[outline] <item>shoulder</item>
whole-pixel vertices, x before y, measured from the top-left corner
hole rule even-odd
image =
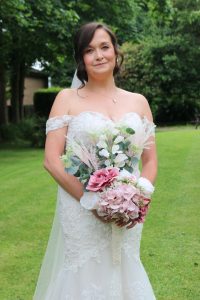
[[[152,114],[148,101],[145,96],[139,93],[135,93],[131,92],[121,89],[120,90],[120,91],[124,97],[126,97],[128,102],[131,103],[132,110],[137,112],[142,116],[146,116],[149,120],[153,121]]]
[[[136,100],[139,106],[140,110],[140,114],[143,118],[144,116],[151,121],[153,121],[153,117],[152,114],[148,101],[145,96],[141,95],[143,94],[135,93],[131,93],[133,94],[132,97],[134,97]]]
[[[132,98],[136,99],[139,103],[141,105],[145,108],[145,107],[149,107],[149,105],[148,101],[144,95],[137,93],[131,93]]]
[[[74,89],[66,89],[68,88],[61,90],[57,95],[52,106],[51,111],[49,117],[59,116],[61,115],[65,115],[69,114],[70,109],[71,105],[73,99],[75,94],[76,94],[76,90]]]
[[[120,93],[125,96],[133,100],[137,100],[137,101],[141,102],[141,104],[147,105],[148,103],[147,99],[141,94],[137,93],[134,93],[126,90],[120,89],[119,88]]]

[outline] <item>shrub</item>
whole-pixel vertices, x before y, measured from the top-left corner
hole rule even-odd
[[[18,126],[21,136],[22,140],[29,141],[30,145],[33,147],[41,148],[44,147],[45,141],[45,132],[46,118],[36,116],[31,118],[25,119],[18,124]]]
[[[34,109],[36,114],[40,117],[44,117],[47,119],[49,115],[54,100],[58,93],[62,88],[58,87],[54,87],[46,89],[41,89],[34,93]]]
[[[30,117],[32,118],[27,118],[17,124],[13,124],[3,125],[0,128],[0,136],[2,141],[14,145],[25,145],[25,144],[32,147],[36,147],[39,148],[44,147],[45,139],[45,127],[46,119],[41,117]]]
[[[192,120],[199,109],[199,102],[200,98],[199,87],[200,77],[198,69],[200,66],[197,54],[190,46],[189,44],[185,42],[181,36],[172,37],[166,36],[161,38],[160,36],[155,36],[148,40],[135,44],[127,43],[122,46],[122,50],[125,55],[124,67],[118,80],[120,86],[131,91],[140,93],[147,97],[151,106],[156,123],[184,123]]]

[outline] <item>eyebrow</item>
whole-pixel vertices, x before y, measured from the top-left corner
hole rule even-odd
[[[110,45],[112,43],[108,41],[103,41],[105,42],[101,42],[100,46],[105,45]],[[92,45],[90,43],[86,48],[92,47]]]

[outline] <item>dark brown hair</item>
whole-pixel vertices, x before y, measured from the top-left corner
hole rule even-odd
[[[87,47],[91,41],[94,35],[94,34],[97,29],[104,29],[109,35],[114,48],[115,53],[117,58],[116,59],[116,63],[115,67],[113,71],[113,75],[117,74],[123,61],[123,56],[121,52],[119,51],[116,37],[114,33],[105,25],[101,23],[93,22],[89,23],[87,23],[80,28],[77,32],[74,39],[74,57],[77,64],[77,76],[84,86],[85,85],[85,81],[88,81],[88,77],[87,73],[85,69],[85,66],[83,58],[84,51]]]

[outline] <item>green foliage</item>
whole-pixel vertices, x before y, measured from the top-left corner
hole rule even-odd
[[[51,93],[55,93],[55,94],[61,91],[62,89],[61,87],[57,86],[53,86],[48,88],[44,88],[38,89],[35,93],[35,94],[42,93],[46,94]]]
[[[45,139],[45,132],[46,118],[39,117],[33,116],[35,117],[28,118],[23,120],[16,124],[12,124],[12,123],[5,125],[1,125],[0,130],[0,139],[3,144],[8,144],[13,146],[20,145],[28,146],[29,147],[42,148],[44,147]]]
[[[46,60],[49,61],[58,56],[57,53],[69,53],[67,45],[71,40],[71,30],[78,20],[77,14],[70,8],[66,2],[51,0],[43,1],[39,0],[33,1],[18,1],[10,0],[1,2],[1,14],[0,12],[1,25],[3,29],[0,33],[2,36],[4,47],[3,54],[7,52],[9,57],[15,52],[20,54],[20,60],[25,60],[26,63],[30,65],[37,59],[42,61]]]
[[[125,56],[124,68],[119,79],[119,84],[124,88],[131,91],[140,93],[145,95],[149,101],[156,121],[160,123],[175,123],[186,122],[194,119],[195,114],[199,109],[199,105],[200,93],[199,89],[200,75],[198,70],[200,69],[200,63],[198,59],[198,51],[191,47],[191,43],[186,43],[183,37],[179,35],[174,37],[170,36],[162,37],[157,35],[137,44],[127,43],[123,45],[122,50]]]
[[[199,64],[200,41],[199,37],[200,27],[200,0],[164,0],[160,1],[152,0],[124,0],[120,1],[116,0],[112,2],[96,0],[64,1],[50,0],[44,1],[40,0],[32,1],[8,0],[0,2],[0,42],[1,46],[0,57],[0,67],[4,74],[0,74],[0,84],[4,85],[4,79],[8,84],[11,77],[14,83],[18,82],[19,86],[15,85],[15,97],[11,97],[11,102],[14,107],[13,112],[18,108],[23,91],[20,92],[20,82],[23,82],[24,70],[28,69],[36,59],[40,61],[52,78],[53,84],[65,87],[70,85],[75,66],[73,56],[72,37],[76,29],[83,23],[91,21],[99,21],[107,23],[115,32],[120,44],[125,43],[122,48],[126,56],[125,68],[119,85],[130,90],[143,93],[150,101],[154,114],[159,122],[177,122],[188,121],[193,118],[195,111],[199,111],[199,104],[200,92],[198,87],[199,77]],[[13,95],[13,88],[10,93]]]
[[[0,84],[4,87],[1,89],[5,90],[5,85],[11,85],[11,91],[12,121],[17,122],[21,119],[22,113],[22,105],[21,100],[23,96],[24,78],[26,72],[36,60],[40,61],[43,65],[49,65],[51,61],[57,63],[58,57],[65,55],[66,60],[72,53],[71,42],[73,29],[79,18],[75,11],[71,7],[68,1],[46,0],[24,1],[16,0],[0,1],[0,43],[2,46],[0,54],[0,65],[3,75],[0,71]],[[0,99],[1,103],[5,103],[5,99]],[[4,108],[4,123],[6,118]],[[4,78],[9,79],[6,83]]]
[[[56,87],[58,88],[53,87],[49,89],[42,89],[35,92],[34,97],[34,108],[35,112],[38,116],[43,117],[47,119],[49,115],[50,111],[56,96],[61,89],[62,88]]]
[[[76,11],[80,18],[78,25],[88,22],[97,21],[104,22],[110,26],[116,33],[120,43],[132,39],[134,39],[137,34],[137,18],[140,11],[140,7],[134,1],[130,0],[113,0],[112,3],[108,1],[95,0],[92,2],[89,0],[81,0],[73,3],[73,7],[75,11]]]
[[[19,140],[21,136],[19,128],[15,124],[9,123],[11,124],[4,124],[0,126],[0,141],[3,142],[9,142],[14,143],[18,140]]]
[[[25,119],[19,123],[17,125],[19,129],[21,134],[22,140],[27,141],[28,141],[30,146],[32,147],[39,148],[44,148],[45,140],[45,134],[46,118],[42,117],[34,116],[36,117],[28,118],[30,119]]]

